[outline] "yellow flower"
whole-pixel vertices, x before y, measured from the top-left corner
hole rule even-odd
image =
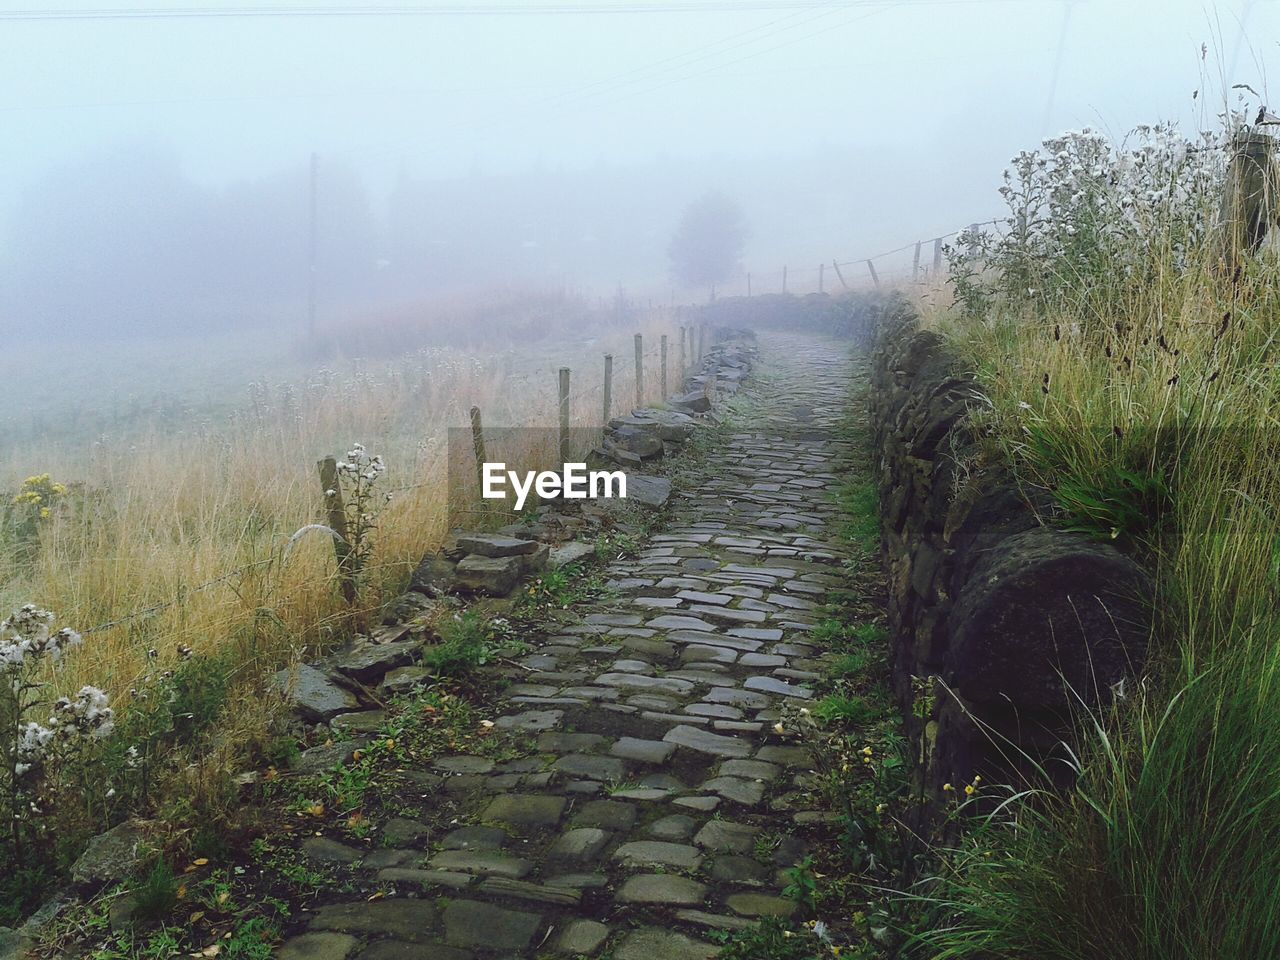
[[[875,808],[875,812],[878,814],[882,814],[885,810],[887,806],[885,803],[879,803]]]
[[[982,779],[980,775],[976,775],[972,781],[975,786],[981,783]]]
[[[942,788],[943,792],[952,792],[954,789],[951,783],[944,783]]]
[[[39,512],[40,519],[49,519],[51,515],[51,511],[46,507],[42,507]]]
[[[867,746],[862,749],[862,754],[869,757],[873,754],[873,749],[869,746]]]
[[[964,791],[967,796],[972,796],[975,792],[975,787],[972,785],[965,785]]]

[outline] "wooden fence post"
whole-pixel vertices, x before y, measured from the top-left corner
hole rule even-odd
[[[604,363],[603,402],[603,417],[602,426],[606,429],[611,417],[612,386],[613,366],[613,354],[604,354]]]
[[[833,267],[835,271],[843,289],[848,289],[848,285],[844,278],[838,262],[833,259]]]
[[[869,258],[866,262],[870,275],[875,287],[879,290],[880,284],[877,272],[873,263]]]
[[[482,424],[481,412],[479,406],[473,406],[470,411],[470,416],[473,446],[478,487],[478,491],[483,497],[483,466],[486,461],[485,445]]]
[[[570,367],[559,368],[559,456],[562,464],[569,462],[570,450],[569,434],[570,394]]]
[[[340,589],[348,605],[356,603],[357,593],[353,567],[353,560],[346,515],[346,509],[343,502],[336,458],[328,455],[317,463],[328,525],[334,531],[334,546]]]
[[[1256,251],[1270,228],[1276,226],[1279,183],[1274,168],[1275,138],[1247,128],[1235,137],[1230,146],[1231,153],[1221,205],[1220,219],[1224,227],[1223,242],[1224,265],[1228,273],[1234,273],[1242,254]]]
[[[660,379],[661,399],[664,403],[668,395],[667,359],[668,353],[668,337],[664,333],[660,338],[660,354],[661,374]]]
[[[705,355],[706,339],[706,323],[704,322],[699,325],[698,340],[698,359],[700,363]]]
[[[785,294],[787,291],[787,266],[784,265],[782,273],[782,292]]]
[[[820,262],[819,267],[819,277],[818,279],[819,293],[824,293],[824,278],[825,264]]]
[[[752,279],[751,274],[749,271],[746,276],[746,281],[747,297],[751,299],[752,293]]]
[[[638,333],[634,335],[635,371],[635,408],[643,408],[644,384],[643,343],[642,334]]]
[[[943,260],[943,242],[941,237],[934,240],[933,265],[933,269],[936,276],[941,271]]]
[[[917,241],[914,248],[913,269],[913,281],[918,282],[920,278],[920,266],[922,245],[921,241]]]
[[[682,392],[684,388],[683,384],[687,369],[686,342],[686,327],[682,325],[680,328],[680,344],[679,363],[680,389]]]

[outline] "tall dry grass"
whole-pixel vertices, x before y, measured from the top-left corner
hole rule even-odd
[[[632,335],[641,331],[646,342],[645,400],[659,402],[658,336],[670,336],[669,387],[678,384],[678,329],[670,315],[660,310],[624,322],[580,311],[573,316],[574,326],[539,339],[499,335],[497,326],[487,326],[482,347],[425,349],[383,360],[291,362],[292,378],[241,384],[211,415],[195,409],[188,419],[128,423],[106,441],[26,442],[9,449],[0,476],[17,478],[50,470],[69,489],[38,528],[38,549],[0,551],[0,599],[12,606],[29,601],[57,612],[60,621],[86,633],[86,642],[53,678],[52,696],[91,683],[108,691],[117,710],[129,711],[131,691],[142,677],[177,664],[180,646],[200,657],[226,657],[236,675],[236,700],[226,712],[263,722],[264,680],[275,670],[346,635],[357,619],[335,590],[333,545],[323,537],[303,537],[287,547],[295,530],[324,519],[316,460],[346,451],[355,440],[383,456],[389,468],[379,485],[391,494],[378,517],[374,554],[358,607],[369,612],[402,589],[415,566],[447,533],[447,431],[468,426],[470,406],[480,405],[487,426],[556,427],[558,367],[574,370],[571,422],[579,436],[599,438],[603,352],[614,352],[614,410],[629,408],[634,394]],[[391,350],[372,327],[364,332],[370,355]],[[538,433],[552,443],[553,429]]]

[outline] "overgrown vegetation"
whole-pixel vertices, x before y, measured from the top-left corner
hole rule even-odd
[[[503,618],[488,619],[470,609],[441,624],[440,642],[425,650],[422,664],[438,678],[467,679],[478,669],[500,656],[513,656],[526,651],[529,646],[519,639],[510,621]]]
[[[1119,544],[1153,570],[1157,584],[1157,644],[1147,677],[1127,685],[1111,711],[1089,719],[1075,789],[1065,794],[1031,792],[1014,798],[943,860],[940,882],[927,894],[934,921],[915,940],[921,956],[1074,960],[1262,957],[1280,954],[1280,790],[1280,437],[1275,416],[1280,407],[1280,273],[1273,252],[1240,250],[1229,224],[1238,208],[1221,202],[1229,143],[1247,130],[1233,113],[1224,135],[1183,140],[1172,127],[1140,128],[1122,145],[1088,132],[1047,141],[1042,150],[1018,156],[1001,192],[1010,206],[1003,233],[962,236],[952,255],[957,306],[940,324],[969,359],[993,404],[981,425],[1030,484],[1050,490],[1059,507],[1057,522]]]
[[[6,426],[0,480],[9,489],[0,500],[0,612],[33,600],[85,633],[86,642],[54,672],[43,668],[21,692],[21,709],[4,711],[5,743],[17,742],[20,723],[44,722],[64,695],[74,706],[78,692],[98,688],[112,705],[115,729],[72,757],[46,758],[61,800],[12,816],[14,796],[32,792],[13,778],[17,753],[4,746],[9,773],[0,787],[6,834],[14,818],[48,840],[25,836],[21,852],[11,837],[0,852],[0,926],[16,922],[34,909],[92,835],[136,814],[164,825],[166,848],[190,852],[219,849],[239,807],[234,776],[289,752],[273,728],[282,701],[268,681],[280,667],[338,643],[375,618],[384,602],[397,595],[422,556],[440,546],[446,525],[448,487],[443,468],[447,429],[467,423],[466,403],[482,404],[487,426],[541,422],[556,409],[555,380],[539,373],[548,357],[574,366],[588,384],[598,375],[598,349],[613,340],[620,354],[635,330],[614,330],[597,315],[601,335],[591,343],[521,344],[522,356],[488,343],[484,358],[450,349],[425,350],[384,361],[339,361],[331,368],[277,358],[285,383],[264,378],[250,384],[220,381],[211,397],[196,389],[172,402],[124,406],[90,395],[58,421],[64,445],[48,439],[18,443]],[[317,457],[348,448],[351,467],[332,488],[346,509],[357,600],[351,605],[336,588],[333,537],[292,535],[328,522],[315,468]],[[457,676],[510,648],[514,638],[493,633],[478,643],[461,627],[432,656],[437,674]],[[586,582],[560,583],[544,579],[545,599],[571,597]],[[574,408],[575,427],[598,426],[599,411],[584,404]],[[654,340],[667,319],[657,312],[636,324]],[[634,387],[623,364],[613,386],[618,395],[631,395]],[[657,395],[659,370],[647,364],[645,394]],[[351,438],[362,438],[386,460],[352,447]]]
[[[424,792],[418,779],[438,756],[456,752],[503,762],[531,755],[534,746],[528,738],[501,732],[490,719],[494,688],[475,656],[459,654],[436,660],[435,676],[388,703],[385,721],[344,758],[322,769],[302,773],[296,763],[299,746],[331,746],[326,743],[288,743],[292,751],[279,750],[280,764],[268,766],[252,797],[252,815],[212,834],[213,845],[158,837],[159,847],[130,880],[59,916],[46,930],[42,942],[49,955],[85,955],[103,960],[205,956],[267,960],[293,917],[321,894],[345,888],[331,863],[304,855],[308,841],[342,844],[356,855],[387,842],[383,833],[390,823],[409,818],[433,830],[444,829],[464,811],[468,797],[450,798]],[[491,658],[519,651],[508,622],[467,613],[443,628],[445,640],[435,649],[486,650]],[[376,884],[370,899],[377,899],[386,891]]]

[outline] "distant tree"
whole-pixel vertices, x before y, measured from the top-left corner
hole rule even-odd
[[[668,248],[673,277],[686,284],[694,286],[718,283],[731,277],[737,270],[749,230],[741,208],[737,202],[717,191],[710,191],[686,206]]]

